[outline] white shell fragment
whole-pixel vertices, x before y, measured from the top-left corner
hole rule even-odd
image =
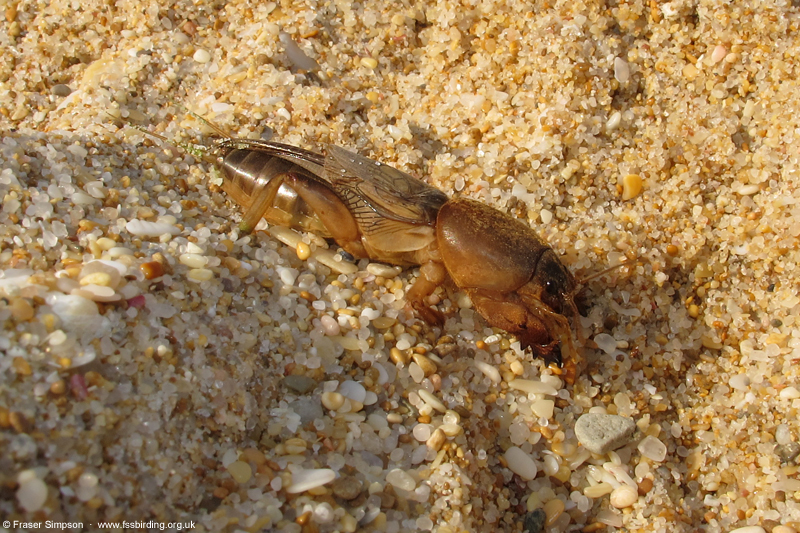
[[[317,61],[305,54],[305,53],[297,44],[288,33],[280,31],[279,38],[289,59],[297,69],[308,71],[314,71],[319,70],[319,65]]]
[[[78,295],[67,295],[55,293],[50,293],[46,299],[47,303],[61,320],[63,329],[81,336],[87,335],[100,336],[105,335],[110,327],[110,323],[106,317],[100,315],[96,304],[91,300]]]
[[[325,468],[323,469],[312,469],[302,470],[292,473],[292,482],[286,489],[287,493],[294,494],[303,492],[326,484],[332,481],[336,478],[336,473],[330,469]]]
[[[172,224],[161,222],[153,222],[136,219],[132,219],[125,226],[127,231],[135,235],[142,236],[157,237],[165,234],[176,235],[180,233],[180,230]]]

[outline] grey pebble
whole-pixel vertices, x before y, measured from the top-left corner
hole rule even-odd
[[[636,428],[633,419],[616,415],[592,413],[583,414],[577,421],[574,430],[578,441],[591,452],[599,455],[603,455],[610,451],[621,447],[629,442]]]
[[[526,533],[539,533],[543,530],[546,519],[546,515],[543,509],[537,509],[525,515],[523,526],[523,531]]]
[[[304,394],[316,387],[317,382],[311,378],[301,375],[291,375],[285,377],[283,380],[284,385],[300,394]]]
[[[790,442],[786,444],[776,446],[775,453],[780,459],[782,464],[796,463],[797,456],[800,456],[800,444],[796,442]]]
[[[360,494],[362,487],[361,481],[351,476],[342,476],[334,481],[332,485],[332,490],[334,495],[345,500],[353,500]]]
[[[51,91],[53,95],[61,97],[67,96],[71,94],[72,90],[68,85],[62,84],[57,84],[52,87]]]

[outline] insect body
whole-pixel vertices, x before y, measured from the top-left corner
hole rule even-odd
[[[250,232],[262,217],[272,223],[309,231],[331,238],[351,255],[402,266],[420,265],[420,275],[406,295],[410,303],[422,319],[441,326],[442,314],[425,303],[428,296],[448,278],[469,295],[476,309],[491,324],[517,336],[522,345],[549,362],[562,361],[567,382],[574,381],[577,360],[567,313],[578,317],[574,301],[579,284],[553,251],[529,226],[487,205],[468,199],[450,199],[442,192],[401,171],[336,146],[328,145],[322,154],[275,142],[227,138],[206,149],[197,149],[204,159],[215,164],[223,172],[223,189],[245,208],[242,229]]]

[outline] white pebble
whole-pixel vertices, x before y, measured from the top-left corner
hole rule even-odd
[[[522,379],[515,379],[508,383],[510,388],[522,391],[531,394],[542,394],[551,396],[555,396],[559,393],[554,387],[541,381]]]
[[[632,506],[638,499],[638,491],[628,485],[622,485],[612,491],[610,497],[610,502],[612,506],[621,509]]]
[[[713,51],[711,57],[712,63],[717,63],[723,60],[727,56],[727,51],[725,47],[721,45],[717,45]]]
[[[362,384],[351,380],[349,380],[341,383],[338,390],[343,396],[361,403],[364,403],[366,396],[366,390]]]
[[[35,477],[25,476],[25,480],[21,481],[16,493],[16,497],[21,507],[26,511],[31,513],[40,510],[46,501],[48,489],[46,484],[40,479]],[[20,477],[23,477],[21,472]]]
[[[627,83],[630,77],[630,71],[628,63],[620,57],[616,57],[614,61],[614,76],[617,81],[621,84]]]
[[[164,222],[151,222],[138,219],[134,219],[127,222],[125,228],[130,233],[139,236],[143,236],[158,237],[165,234],[176,235],[180,233],[180,230],[172,224]]]
[[[488,363],[478,360],[474,360],[474,365],[495,384],[499,384],[501,380],[501,376],[498,369],[492,365]]]
[[[550,211],[546,209],[542,209],[539,214],[542,223],[547,224],[551,222],[553,217],[553,213]]]
[[[543,460],[544,465],[543,472],[548,476],[552,476],[556,474],[560,468],[560,464],[558,460],[555,456],[551,455],[546,455]]]
[[[621,112],[617,111],[611,115],[607,121],[606,126],[606,130],[610,132],[618,128],[621,122]]]
[[[385,278],[390,279],[395,277],[403,270],[398,267],[387,265],[380,263],[369,263],[366,268],[367,272],[376,276],[381,276]]]
[[[190,270],[187,274],[187,279],[197,282],[207,281],[213,278],[213,271],[203,268],[196,268]]]
[[[666,457],[667,449],[665,445],[658,439],[652,436],[647,436],[638,444],[637,448],[642,455],[643,456],[651,460],[658,462],[664,461]]]
[[[196,62],[201,63],[208,63],[211,59],[211,54],[207,51],[203,49],[199,49],[194,52],[193,58]]]
[[[329,315],[325,314],[320,317],[320,322],[324,330],[326,335],[330,336],[334,336],[339,335],[340,331],[340,327],[338,323],[334,318]]]
[[[602,350],[607,354],[611,354],[617,350],[617,342],[615,338],[610,335],[603,333],[595,335],[594,340],[598,347]]]
[[[88,333],[94,333],[96,337],[101,337],[111,327],[108,319],[100,315],[97,306],[92,300],[76,295],[66,295],[55,293],[51,293],[46,296],[46,301],[53,311],[62,320],[62,329],[81,335]]]
[[[531,410],[536,416],[540,418],[544,418],[548,419],[552,417],[554,412],[554,400],[537,400],[531,403]]]
[[[782,445],[789,444],[791,441],[791,433],[787,424],[783,423],[778,425],[775,431],[775,439],[777,444]]]
[[[795,399],[800,398],[800,392],[795,386],[790,386],[785,388],[780,391],[779,396],[784,399]]]
[[[331,505],[327,502],[323,502],[317,506],[314,510],[313,515],[314,521],[321,524],[327,524],[333,521],[335,516]]]
[[[447,411],[446,407],[441,401],[425,389],[421,389],[417,391],[421,399],[426,403],[436,410],[443,413]]]
[[[395,487],[409,492],[414,490],[416,486],[416,482],[412,476],[402,469],[397,468],[390,471],[386,476],[386,481]],[[427,450],[424,446],[423,449]]]
[[[738,528],[730,531],[729,533],[766,533],[765,529],[759,526],[746,526],[744,527]]]
[[[335,479],[336,473],[330,469],[310,469],[292,473],[292,483],[286,489],[287,493],[293,494],[303,492],[330,482]]]
[[[184,253],[179,256],[179,261],[183,264],[191,268],[200,269],[205,267],[208,263],[208,258],[204,256],[198,254],[192,253]]]
[[[426,442],[430,437],[433,431],[432,425],[428,424],[419,423],[413,428],[412,433],[415,439],[421,442]]]
[[[325,408],[329,410],[334,411],[338,410],[343,405],[344,401],[344,396],[337,392],[324,392],[321,396],[321,402]]]
[[[537,471],[537,467],[535,462],[532,457],[517,446],[511,446],[505,453],[505,458],[510,470],[525,480],[532,480],[536,477]]]
[[[279,32],[279,41],[284,45],[284,49],[291,62],[300,70],[313,71],[319,70],[319,64],[312,58],[311,58],[297,45],[289,34],[285,32]]]
[[[732,388],[740,390],[745,390],[749,388],[751,382],[749,377],[745,374],[738,374],[729,379],[729,384]]]
[[[421,368],[416,362],[412,362],[409,366],[409,373],[411,377],[415,383],[420,383],[424,377],[424,372]]]

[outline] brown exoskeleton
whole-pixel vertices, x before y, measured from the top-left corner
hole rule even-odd
[[[523,347],[531,347],[534,353],[549,362],[563,361],[564,377],[569,382],[574,382],[577,360],[567,313],[577,318],[575,299],[580,286],[556,254],[528,225],[478,201],[462,198],[448,198],[444,193],[399,170],[333,145],[325,146],[324,155],[278,142],[231,138],[212,125],[224,138],[212,146],[181,145],[219,168],[223,175],[223,190],[246,210],[240,228],[251,232],[262,217],[271,223],[317,233],[331,238],[352,256],[403,266],[420,265],[420,275],[406,296],[418,315],[431,324],[442,325],[442,314],[425,303],[428,296],[448,278],[470,297],[476,310],[491,324],[517,336]]]

